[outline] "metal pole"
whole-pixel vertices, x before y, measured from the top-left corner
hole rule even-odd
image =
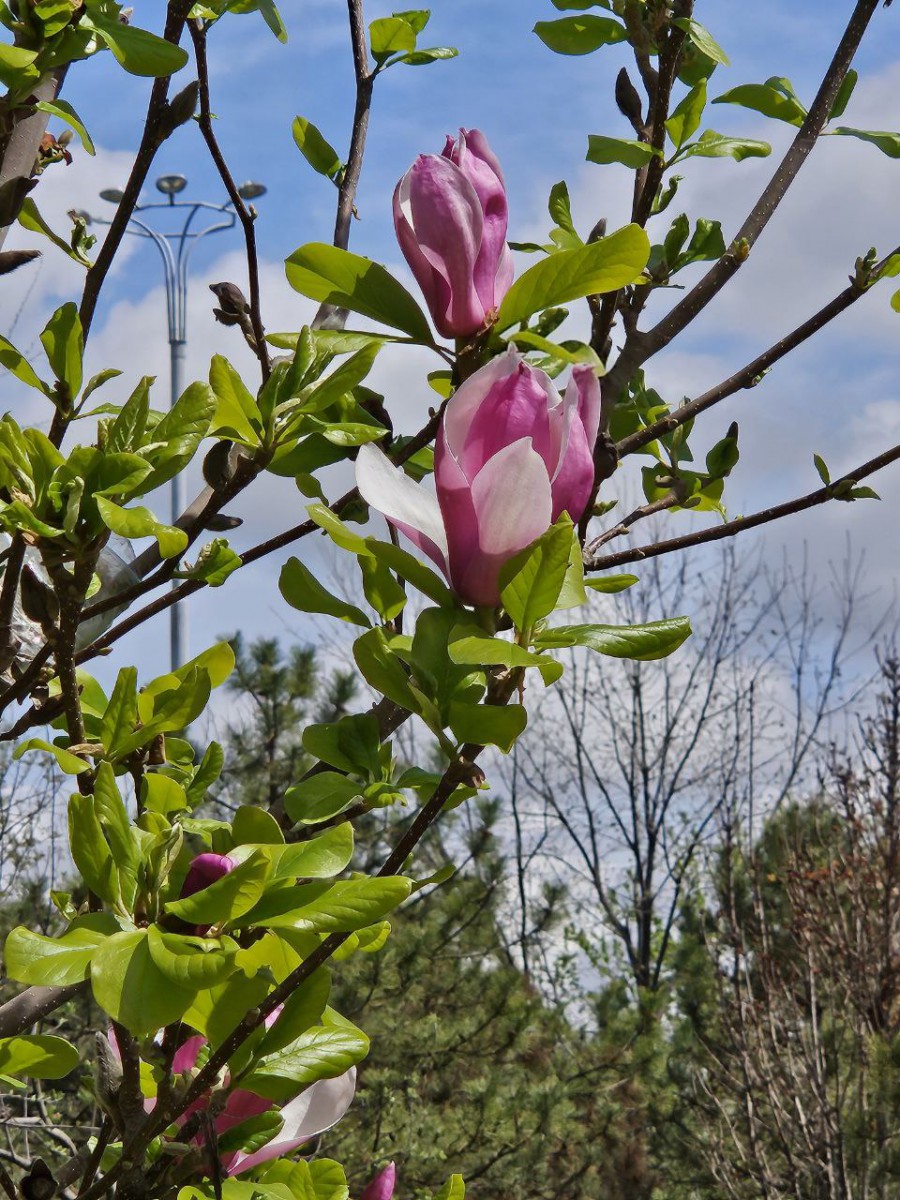
[[[170,646],[171,668],[173,672],[184,663],[188,644],[187,607],[184,603],[177,603],[171,606],[170,623]],[[182,340],[170,339],[171,386],[170,407],[175,405],[183,390],[183,382],[186,342]],[[177,473],[171,480],[171,523],[174,525],[184,509],[185,497],[184,480],[181,473]],[[174,580],[172,586],[176,588],[178,581]]]

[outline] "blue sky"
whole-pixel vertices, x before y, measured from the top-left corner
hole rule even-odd
[[[395,67],[378,81],[352,247],[405,273],[393,239],[389,199],[395,182],[418,152],[440,149],[445,134],[465,125],[484,129],[504,166],[510,197],[510,236],[518,240],[544,232],[547,190],[557,179],[568,179],[578,220],[585,232],[602,213],[615,225],[626,218],[631,176],[624,168],[585,165],[586,137],[591,131],[629,137],[629,128],[612,103],[612,83],[627,54],[620,46],[583,59],[553,56],[531,32],[535,21],[560,16],[547,0],[434,0],[432,21],[421,42],[459,46],[460,58],[424,68]],[[313,120],[340,151],[346,146],[352,110],[351,75],[343,0],[284,0],[289,44],[279,45],[257,15],[230,18],[210,35],[213,102],[219,137],[237,179],[258,178],[268,185],[258,224],[268,329],[297,329],[312,310],[283,283],[282,260],[301,242],[331,239],[335,191],[306,165],[291,141],[290,124],[296,113]],[[874,242],[883,251],[900,241],[896,201],[899,164],[847,139],[831,139],[822,145],[750,264],[690,334],[652,367],[653,380],[670,402],[715,384],[841,289],[856,256]],[[811,452],[821,452],[838,472],[900,438],[900,323],[883,290],[868,297],[837,330],[817,339],[757,390],[723,405],[709,423],[709,442],[720,436],[732,417],[744,421],[744,459],[733,481],[731,509],[739,512],[816,487]],[[699,1],[696,13],[729,52],[733,65],[716,73],[711,94],[775,74],[789,76],[808,103],[852,7],[850,0]],[[99,156],[47,174],[36,195],[47,215],[59,224],[70,206],[104,209],[97,190],[124,183],[146,106],[147,81],[125,76],[108,54],[72,69],[64,93],[91,128]],[[129,387],[143,370],[160,373],[160,406],[165,399],[166,348],[158,262],[149,248],[133,245],[104,292],[90,352],[93,370],[110,364],[128,369]],[[706,118],[718,129],[772,140],[777,154],[768,160],[693,162],[673,212],[722,218],[727,237],[752,203],[791,131],[741,110],[720,105]],[[898,546],[893,512],[900,486],[875,481],[886,503],[822,509],[769,537],[774,557],[808,539],[818,566],[841,554],[846,533],[870,552],[872,584],[885,596],[893,585]],[[304,633],[276,593],[277,559],[192,604],[192,649],[197,652],[216,633],[240,624],[249,633]],[[222,351],[253,371],[230,332],[212,324],[207,283],[223,277],[244,281],[237,233],[212,238],[196,256],[191,294],[189,375],[202,378],[212,352]],[[897,7],[878,11],[858,64],[863,79],[846,122],[884,129],[900,127]],[[0,309],[0,328],[26,350],[55,304],[78,295],[79,273],[49,248],[38,276],[19,271]],[[303,502],[289,484],[268,482],[238,507],[248,522],[234,540],[239,549],[301,519]],[[190,197],[225,198],[194,126],[187,126],[163,146],[152,176],[177,170],[190,178]],[[422,381],[423,357],[409,356],[380,363],[375,376],[412,425],[431,398]],[[136,22],[159,28],[162,6],[157,0],[136,0]],[[126,649],[150,665],[154,638],[145,635]],[[20,412],[25,397],[4,384],[3,405]],[[387,15],[389,8],[368,3],[366,19]],[[674,518],[673,533],[690,528],[691,518]]]

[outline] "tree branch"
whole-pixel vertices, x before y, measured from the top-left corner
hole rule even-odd
[[[824,487],[796,499],[720,525],[690,534],[598,558],[588,558],[585,563],[585,570],[605,570],[625,564],[640,561],[729,537],[836,499],[835,491],[840,485],[851,486],[900,459],[900,445],[896,445]]]
[[[206,29],[200,19],[189,21],[188,26],[195,50],[199,87],[200,112],[199,125],[203,137],[243,229],[248,267],[250,316],[255,344],[255,352],[260,362],[263,384],[267,379],[272,369],[261,316],[261,306],[258,257],[255,234],[255,210],[246,206],[238,190],[218,143],[213,129],[210,99]]]

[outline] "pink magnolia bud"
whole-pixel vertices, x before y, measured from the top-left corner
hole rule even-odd
[[[235,864],[229,857],[212,853],[202,853],[194,858],[190,865],[180,893],[180,898],[186,898],[208,887],[222,878],[232,870]]]
[[[508,214],[506,192],[500,167],[482,132],[462,129],[456,143],[449,137],[442,155],[421,155],[397,184],[393,200],[394,223],[400,247],[423,293],[439,333],[446,337],[463,337],[476,333],[488,323],[513,281],[513,263],[506,241]]]
[[[394,1162],[390,1162],[387,1166],[380,1171],[370,1182],[360,1196],[359,1200],[392,1200],[396,1182],[396,1168]]]
[[[545,373],[529,366],[512,348],[473,374],[448,401],[436,443],[435,464],[436,497],[412,481],[371,445],[361,447],[357,460],[357,482],[361,495],[442,568],[458,596],[467,604],[495,606],[500,602],[499,573],[504,563],[546,531],[564,511],[577,523],[589,501],[593,482],[593,448],[599,426],[600,398],[599,382],[591,367],[577,367],[562,398]]]

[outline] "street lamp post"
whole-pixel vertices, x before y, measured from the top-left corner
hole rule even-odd
[[[191,255],[198,242],[208,235],[233,228],[237,217],[230,200],[222,204],[176,199],[188,186],[184,175],[168,174],[156,179],[156,189],[165,196],[165,200],[136,205],[128,223],[127,232],[152,241],[160,253],[164,270],[170,355],[170,407],[182,395],[187,333],[187,304],[188,268]],[[183,663],[187,646],[187,616],[185,604],[172,604],[170,612],[170,642],[171,666],[173,670]],[[138,214],[176,210],[183,216],[180,229],[160,232]],[[178,472],[171,481],[171,520],[173,525],[184,510],[185,498],[183,476]],[[237,189],[242,199],[253,200],[266,193],[265,185],[249,181]],[[124,195],[118,189],[105,189],[100,192],[101,199],[117,205]],[[111,221],[82,212],[87,222],[108,225]],[[201,214],[214,214],[206,225],[198,228],[195,219]]]

